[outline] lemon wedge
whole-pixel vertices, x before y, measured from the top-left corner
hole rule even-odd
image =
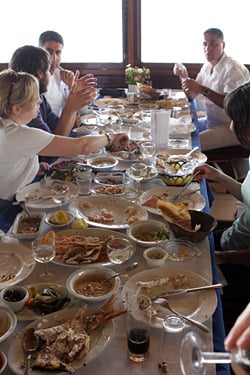
[[[78,218],[74,219],[74,220],[71,227],[73,228],[71,229],[76,229],[87,228],[88,226],[88,224],[86,222],[83,218]]]
[[[66,224],[70,221],[69,220],[68,216],[64,211],[60,210],[61,211],[57,211],[52,214],[51,215],[49,220],[51,223],[59,225]]]

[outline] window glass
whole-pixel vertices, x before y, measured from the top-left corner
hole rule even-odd
[[[203,32],[207,29],[213,27],[219,28],[223,31],[226,44],[225,49],[226,53],[241,62],[246,64],[250,62],[249,48],[243,48],[247,46],[246,39],[249,33],[248,29],[249,17],[246,7],[246,0],[237,0],[237,6],[232,2],[225,0],[210,0],[208,4],[198,0],[180,0],[176,1],[158,0],[141,0],[142,24],[142,45],[141,58],[143,62],[157,62],[162,63],[166,62],[171,63],[177,62],[196,63],[203,63],[205,60],[203,56]]]
[[[3,63],[9,62],[11,56],[15,49],[21,46],[28,44],[37,46],[39,36],[43,31],[52,30],[59,32],[63,36],[65,44],[62,55],[62,62],[122,62],[123,57],[122,34],[122,0],[69,0],[69,4],[65,3],[60,0],[44,0],[40,3],[33,0],[12,0],[11,3],[6,1],[1,1],[0,44],[0,62]]]

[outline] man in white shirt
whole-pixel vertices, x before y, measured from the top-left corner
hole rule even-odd
[[[51,106],[54,111],[59,117],[65,104],[71,87],[73,83],[74,78],[74,74],[72,71],[64,69],[60,67],[61,61],[62,50],[64,46],[64,41],[62,36],[58,33],[54,31],[45,31],[40,35],[39,40],[39,46],[47,50],[50,56],[51,61],[50,70],[50,77],[47,92],[44,94]]]
[[[238,145],[239,143],[234,134],[230,129],[230,119],[226,114],[223,107],[223,102],[226,94],[242,84],[250,81],[250,74],[247,68],[227,55],[224,51],[225,46],[224,37],[222,31],[216,28],[210,28],[204,32],[203,49],[207,61],[202,67],[195,80],[190,78],[184,65],[175,64],[174,74],[178,75],[181,79],[183,89],[189,98],[194,98],[202,94],[205,100],[206,117],[204,121],[200,121],[200,138],[202,151],[220,148],[229,146]]]

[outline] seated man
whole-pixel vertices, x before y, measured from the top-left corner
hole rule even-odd
[[[64,69],[60,67],[61,61],[62,50],[64,46],[64,41],[62,36],[58,33],[54,31],[45,31],[40,35],[39,40],[39,46],[45,49],[49,54],[51,59],[50,64],[50,77],[48,86],[46,91],[44,95],[50,104],[54,112],[59,116],[61,115],[64,106],[67,100],[69,93],[74,81],[74,74],[72,71]]]
[[[72,86],[60,117],[55,114],[47,100],[43,94],[47,91],[49,80],[50,56],[48,52],[42,48],[33,46],[26,45],[17,49],[13,54],[8,67],[18,72],[22,71],[32,74],[38,78],[40,87],[40,93],[41,105],[37,117],[32,120],[27,126],[38,128],[57,135],[69,136],[75,122],[77,110],[92,102],[96,94],[96,78],[91,74],[86,75],[78,79],[79,71],[75,74]],[[43,159],[43,161],[51,162],[55,159]]]
[[[223,103],[225,95],[240,85],[250,80],[250,73],[246,67],[226,55],[224,51],[225,43],[222,31],[216,28],[212,28],[205,31],[203,45],[204,52],[207,62],[202,67],[195,80],[188,77],[188,73],[185,67],[181,64],[176,64],[174,68],[174,74],[178,75],[181,79],[183,89],[189,98],[194,98],[198,95],[202,94],[205,98],[206,116],[205,122],[200,122],[200,138],[202,151],[235,145],[238,145],[239,143],[234,134],[229,130],[230,120],[223,108]]]

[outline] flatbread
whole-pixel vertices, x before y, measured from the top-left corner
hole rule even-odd
[[[165,200],[158,199],[158,208],[160,209],[161,213],[165,220],[179,225],[188,230],[192,230],[191,220],[191,216],[188,210],[187,206],[184,202],[180,202],[175,204],[168,201],[163,201]]]

